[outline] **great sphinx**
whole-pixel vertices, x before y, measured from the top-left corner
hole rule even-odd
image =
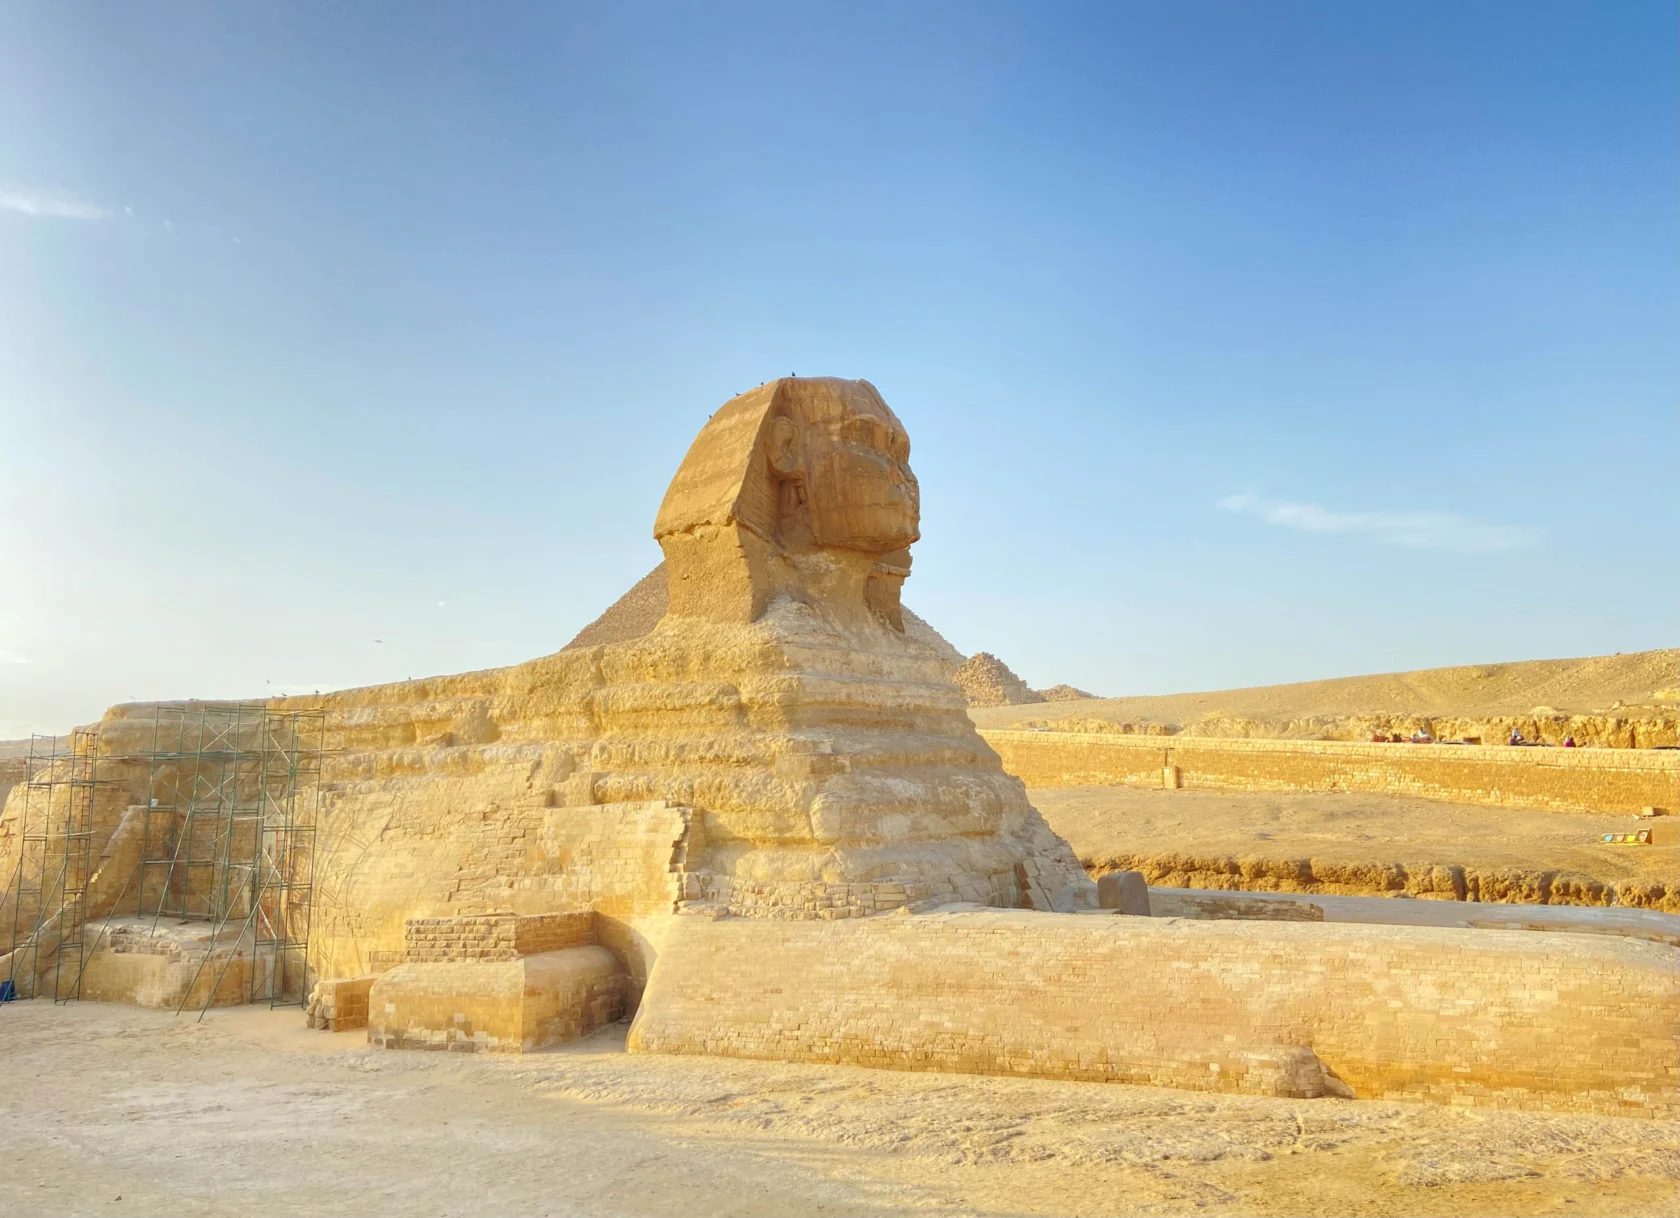
[[[1094,905],[1094,887],[970,723],[942,640],[900,605],[919,530],[919,497],[905,428],[867,381],[786,377],[727,401],[700,430],[666,492],[653,532],[664,554],[665,611],[608,644],[579,643],[514,667],[273,701],[274,708],[325,711],[327,748],[317,822],[311,966],[323,978],[375,973],[401,959],[409,919],[502,912],[531,915],[590,908],[630,970],[633,993],[657,954],[663,922],[680,913],[830,920],[955,902],[1064,911]],[[108,754],[134,754],[150,712],[139,704],[113,708],[99,728]],[[108,804],[147,803],[143,767],[130,767],[127,794],[104,796]],[[106,886],[126,857],[106,840]],[[103,817],[104,834],[119,837],[115,813]]]

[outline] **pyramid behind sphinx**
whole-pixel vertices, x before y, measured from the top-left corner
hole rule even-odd
[[[668,606],[667,567],[662,560],[597,618],[583,628],[562,650],[629,642],[642,638],[653,631],[665,614]],[[907,607],[902,607],[902,617],[905,633],[935,652],[956,672],[964,663],[965,657],[936,630]]]

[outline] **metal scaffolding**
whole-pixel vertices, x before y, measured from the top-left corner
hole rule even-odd
[[[219,1002],[267,1000],[271,1006],[302,1005],[308,997],[307,956],[313,898],[314,848],[326,719],[321,711],[280,711],[260,702],[176,702],[153,706],[150,748],[133,749],[135,724],[114,739],[130,742],[116,751],[98,727],[78,728],[68,737],[35,736],[31,743],[16,835],[19,854],[0,906],[0,936],[10,933],[9,947],[0,961],[0,1001],[49,995],[57,1002],[79,997],[84,971],[116,917],[150,918],[153,937],[162,921],[208,924],[211,932],[178,1010],[199,994],[204,1008]],[[113,839],[124,805],[141,816],[137,859],[113,898],[114,877],[90,877],[94,834]],[[101,868],[135,856],[112,846]],[[89,883],[96,883],[92,921],[104,923],[90,928]]]
[[[19,854],[8,892],[11,908],[5,981],[0,982],[0,998],[50,996],[56,1003],[77,997],[89,945],[86,939],[87,895],[95,797],[101,783],[98,732],[93,728],[78,728],[69,737],[31,736],[18,829]]]
[[[184,702],[155,705],[151,748],[148,753],[148,796],[136,877],[139,913],[157,922],[164,918],[213,923],[212,943],[221,943],[228,928],[237,928],[236,948],[224,952],[203,1002],[214,1003],[234,959],[249,952],[248,1001],[268,1000],[271,1006],[302,1004],[307,1000],[307,953],[313,897],[314,845],[326,717],[319,711],[275,711],[263,703]],[[215,954],[207,951],[182,1001],[183,1008]]]

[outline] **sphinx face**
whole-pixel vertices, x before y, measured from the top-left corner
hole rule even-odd
[[[919,487],[909,464],[909,435],[874,387],[862,380],[788,377],[761,386],[726,402],[700,431],[667,491],[653,530],[670,566],[668,616],[756,622],[774,598],[789,595],[813,605],[827,600],[838,612],[865,609],[902,631],[897,593],[910,568],[909,546],[919,538]],[[821,553],[834,561],[805,561]]]
[[[801,437],[804,458],[805,496],[812,541],[819,546],[886,554],[904,550],[919,537],[919,486],[909,464],[909,438],[904,428],[871,387],[856,384],[856,391],[826,395],[806,404]]]

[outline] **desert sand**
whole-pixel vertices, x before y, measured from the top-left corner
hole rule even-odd
[[[1277,721],[1323,716],[1394,715],[1471,716],[1527,715],[1539,707],[1566,714],[1586,714],[1640,708],[1673,710],[1680,673],[1680,651],[1670,649],[1592,657],[1461,666],[1247,688],[1164,695],[1104,698],[972,709],[970,714],[981,728],[1000,728],[1030,720],[1091,718],[1127,722],[1189,724],[1208,716]]]
[[[1624,816],[1473,806],[1371,794],[1174,791],[1115,786],[1033,788],[1029,797],[1092,873],[1141,869],[1152,884],[1192,887],[1361,894],[1391,892],[1419,895],[1437,890],[1437,869],[1458,867],[1477,884],[1484,900],[1546,902],[1553,886],[1577,876],[1605,884],[1671,882],[1680,871],[1680,846],[1605,846],[1600,836],[1663,824],[1672,831],[1673,818],[1646,821]]]
[[[202,1020],[89,1001],[56,1007],[37,1000],[0,1007],[8,1051],[0,1057],[0,1088],[29,1118],[0,1123],[0,1212],[41,1215],[381,1214],[384,1218],[518,1215],[1125,1214],[1362,1215],[1673,1214],[1680,1188],[1680,1132],[1661,1122],[1365,1102],[1218,1097],[1152,1088],[918,1074],[718,1059],[626,1055],[622,1023],[559,1049],[513,1058],[372,1051],[361,1033],[306,1032],[298,1010],[219,1009]]]

